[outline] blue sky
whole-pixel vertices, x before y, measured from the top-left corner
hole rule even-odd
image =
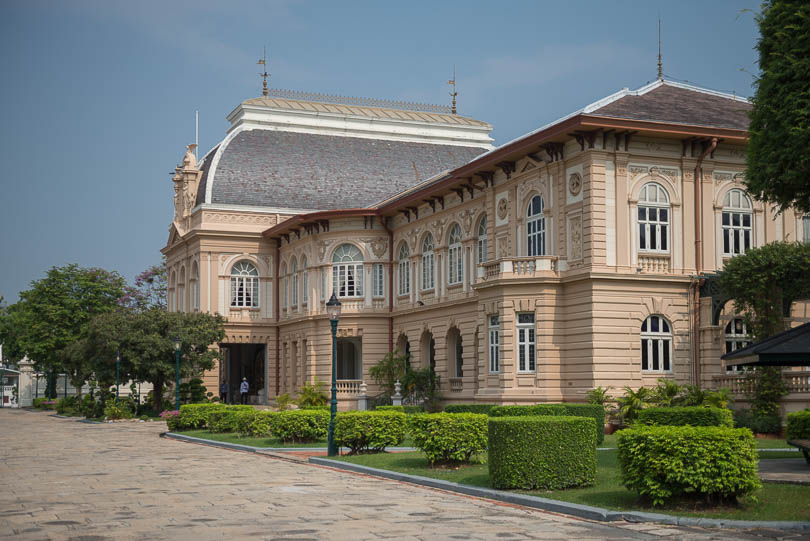
[[[11,303],[50,267],[73,263],[116,270],[128,279],[159,260],[172,215],[171,173],[194,136],[194,111],[199,109],[201,155],[225,135],[227,114],[244,99],[261,95],[257,61],[266,45],[272,87],[345,95],[449,104],[447,81],[454,63],[457,71],[459,113],[490,122],[499,145],[622,88],[637,88],[656,77],[657,18],[662,17],[665,76],[750,97],[757,68],[755,46],[758,34],[752,11],[758,9],[759,1],[517,1],[377,2],[230,1],[226,2],[5,0],[0,8],[0,160],[2,164],[0,208],[0,294]]]

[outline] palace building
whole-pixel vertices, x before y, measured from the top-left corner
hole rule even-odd
[[[169,310],[220,312],[228,321],[219,365],[204,377],[209,390],[228,382],[232,396],[242,377],[249,378],[253,403],[263,404],[282,392],[294,395],[303,384],[331,380],[331,331],[324,304],[334,292],[342,303],[337,342],[337,373],[340,408],[354,408],[364,381],[371,396],[378,393],[368,370],[394,348],[407,353],[414,367],[432,367],[439,376],[442,399],[448,402],[524,403],[579,401],[595,386],[652,386],[661,376],[704,387],[741,389],[738,373],[723,366],[720,356],[750,340],[731,303],[712,296],[711,277],[730,258],[773,240],[810,240],[810,219],[789,211],[780,214],[747,196],[742,184],[750,103],[735,96],[660,79],[637,90],[624,89],[495,149],[488,124],[437,106],[382,102],[278,91],[241,103],[227,118],[231,125],[224,139],[197,161],[191,144],[174,176],[175,213],[164,252],[169,270]],[[791,315],[796,322],[808,321],[807,305],[794,302]],[[785,408],[796,410],[806,397],[796,396]]]

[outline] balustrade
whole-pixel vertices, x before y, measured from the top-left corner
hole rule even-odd
[[[479,268],[483,271],[478,273],[478,281],[485,281],[497,279],[520,278],[536,278],[546,276],[550,273],[556,273],[567,270],[567,260],[555,256],[541,256],[537,257],[521,257],[503,258],[481,264]]]
[[[732,395],[742,395],[753,392],[755,384],[755,380],[748,380],[745,374],[730,375],[716,376],[713,380],[715,388],[728,388]],[[782,374],[782,379],[786,386],[788,393],[810,393],[810,371],[784,371]]]
[[[350,395],[360,395],[360,387],[362,383],[362,380],[337,380],[336,383],[337,390],[339,394]]]
[[[451,392],[461,392],[463,389],[463,380],[460,378],[449,378]]]

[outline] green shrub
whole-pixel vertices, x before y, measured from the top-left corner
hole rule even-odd
[[[559,489],[594,484],[596,473],[596,423],[594,418],[562,416],[529,416],[489,417],[489,476],[493,487],[503,489]]]
[[[55,400],[45,397],[42,397],[33,399],[33,407],[36,409],[49,410],[53,410],[56,404]]]
[[[269,437],[271,433],[272,417],[278,414],[277,413],[269,410],[255,410],[255,411],[252,417],[245,416],[246,422],[246,427],[239,429],[240,434],[255,437]]]
[[[180,412],[177,410],[165,410],[159,414],[160,418],[164,420],[167,424],[168,430],[173,432],[178,430],[180,416]]]
[[[482,414],[464,413],[436,413],[414,415],[408,416],[408,429],[414,441],[415,446],[423,452],[430,463],[468,462],[474,456],[487,450],[487,416]]]
[[[325,438],[327,435],[330,416],[329,412],[318,410],[284,410],[271,417],[271,434],[279,438],[284,442],[309,442]]]
[[[389,405],[385,405],[381,406],[377,406],[374,411],[393,411],[402,412],[409,415],[413,414],[424,413],[424,409],[422,406],[406,405],[395,406]]]
[[[133,416],[133,412],[130,408],[128,402],[119,400],[117,405],[115,398],[108,398],[105,404],[104,414],[104,418],[113,420],[122,419],[131,419]]]
[[[787,416],[787,440],[810,439],[810,411],[805,410],[805,411],[790,413]]]
[[[311,410],[330,411],[331,407],[331,406],[327,404],[328,405],[307,405],[299,406],[299,409],[304,410]]]
[[[80,408],[80,413],[88,418],[95,418],[103,416],[103,409],[100,402],[96,401],[92,394],[88,393],[83,396]]]
[[[491,404],[452,404],[445,406],[444,411],[448,413],[473,413],[490,415],[490,411],[494,406]]]
[[[766,434],[778,434],[781,430],[781,417],[778,415],[763,415],[757,414],[750,410],[741,410],[734,412],[734,426],[737,428],[749,428],[753,433]]]
[[[349,447],[351,454],[370,452],[381,452],[388,446],[395,446],[401,443],[404,439],[406,427],[406,416],[404,412],[394,411],[352,411],[339,413],[335,420],[335,440],[339,446]]]
[[[180,415],[177,426],[178,430],[200,429],[208,427],[208,416],[213,411],[228,408],[227,405],[215,403],[203,403],[199,404],[191,404],[181,405],[180,410]]]
[[[734,422],[731,410],[709,407],[692,406],[694,407],[652,407],[639,411],[637,419],[637,423],[641,425],[662,426],[717,426],[734,427]]]
[[[299,391],[297,400],[296,401],[299,406],[326,406],[329,400],[329,396],[325,389],[326,384],[316,379],[313,384],[304,384]]]
[[[567,416],[590,417],[595,420],[597,428],[597,445],[602,443],[604,439],[604,430],[605,414],[603,405],[593,404],[562,403],[564,404],[544,404],[509,406],[493,406],[490,411],[490,416],[494,417],[511,416]]]
[[[758,454],[755,440],[749,430],[723,427],[663,426],[642,426],[621,431],[618,438],[619,461],[623,484],[629,489],[650,498],[655,506],[675,497],[687,496],[711,500],[733,501],[738,497],[752,492],[761,486],[758,476]]]
[[[600,445],[604,440],[605,418],[605,409],[603,405],[597,404],[565,403],[561,404],[565,411],[562,415],[581,417],[591,417],[596,421],[597,435],[597,445]]]
[[[57,414],[72,416],[80,414],[80,406],[79,399],[75,396],[67,396],[57,401],[55,407]]]
[[[248,425],[253,418],[256,410],[250,406],[231,406],[226,408],[212,409],[208,414],[207,426],[211,432],[217,432],[221,433],[246,431]]]

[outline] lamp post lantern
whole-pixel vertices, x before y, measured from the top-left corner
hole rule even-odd
[[[338,322],[341,311],[341,304],[333,292],[329,300],[326,304],[327,313],[331,324],[332,342],[332,359],[331,382],[331,398],[330,421],[328,431],[328,456],[337,456],[339,451],[334,439],[334,427],[337,408],[336,367],[337,348],[336,345],[336,334]]]
[[[179,411],[180,405],[179,384],[180,386],[180,352],[182,343],[180,337],[176,336],[173,341],[174,345],[175,355],[176,375],[175,388],[175,410]]]

